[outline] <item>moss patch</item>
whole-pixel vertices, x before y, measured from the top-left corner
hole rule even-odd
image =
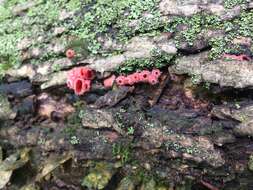
[[[241,12],[241,15],[232,21],[221,22],[220,18],[216,16],[202,13],[193,16],[189,18],[181,17],[174,17],[168,22],[164,21],[158,8],[159,0],[120,0],[116,1],[112,0],[85,0],[81,1],[73,0],[60,0],[56,1],[50,0],[47,1],[39,0],[36,5],[30,8],[19,16],[13,16],[11,11],[13,7],[19,4],[24,4],[28,0],[11,0],[0,6],[0,59],[3,64],[0,68],[0,74],[3,74],[7,68],[20,65],[22,61],[21,57],[21,53],[17,48],[17,44],[24,38],[29,38],[34,40],[28,50],[38,46],[43,52],[40,58],[26,60],[26,63],[31,63],[38,64],[47,60],[64,56],[64,54],[45,51],[49,43],[56,39],[53,32],[55,27],[63,27],[67,30],[60,36],[62,43],[68,43],[67,47],[71,48],[73,39],[78,39],[82,42],[85,42],[85,53],[80,53],[81,58],[90,54],[107,57],[121,52],[117,50],[104,50],[101,45],[99,39],[103,37],[115,40],[120,43],[127,43],[129,39],[137,35],[143,35],[154,36],[161,32],[174,32],[177,34],[175,39],[178,43],[185,40],[191,46],[198,35],[208,29],[223,29],[226,33],[226,38],[218,39],[220,38],[213,39],[209,42],[212,49],[209,58],[214,59],[225,52],[243,52],[240,48],[231,46],[231,39],[237,36],[253,37],[253,11]],[[159,68],[163,66],[171,60],[171,55],[159,54],[150,59],[131,60],[126,62],[125,67],[118,70],[121,72],[131,72],[140,69],[155,67]],[[227,7],[231,7],[246,2],[245,0],[226,0],[223,4]],[[75,15],[64,19],[58,19],[65,13]],[[184,30],[180,29],[181,25],[186,26]]]
[[[79,27],[71,31],[71,33],[79,37],[84,39],[89,42],[89,49],[92,54],[98,54],[101,47],[100,43],[98,42],[97,38],[101,36],[105,36],[111,38],[116,39],[121,42],[127,42],[128,39],[132,37],[137,33],[144,33],[159,28],[161,24],[160,19],[160,13],[157,6],[158,4],[158,0],[145,0],[141,1],[135,0],[121,0],[117,1],[109,0],[97,0],[96,3],[87,4],[84,9],[88,10],[81,19],[79,19],[80,22]],[[132,21],[136,21],[137,23],[135,27],[131,27]],[[143,17],[143,13],[149,13],[149,17]]]
[[[221,24],[221,29],[225,31],[226,31],[226,36],[222,38],[215,38],[210,40],[210,44],[212,47],[210,55],[210,59],[214,59],[220,56],[221,54],[226,53],[240,54],[245,53],[245,48],[237,46],[231,43],[233,39],[239,36],[248,37],[252,39],[253,37],[253,12],[252,10],[248,12],[242,12],[239,17],[232,21],[228,21]]]
[[[240,5],[245,3],[248,1],[246,0],[224,0],[224,7],[230,9],[228,8],[232,8],[236,6],[236,5]]]
[[[217,16],[206,14],[202,14],[197,14],[191,17],[192,18],[179,17],[175,17],[172,22],[168,25],[168,29],[172,31],[173,32],[179,30],[176,28],[180,25],[185,25],[187,29],[180,32],[179,31],[179,35],[177,35],[176,40],[178,42],[183,41],[181,40],[188,42],[189,45],[193,45],[194,40],[196,40],[198,34],[207,29],[219,29],[221,24],[221,21],[219,17]]]
[[[175,55],[170,55],[166,53],[161,51],[158,49],[154,49],[152,52],[152,57],[150,58],[136,59],[132,59],[125,62],[124,65],[118,68],[118,73],[131,73],[136,71],[140,71],[146,69],[161,68],[171,63]]]

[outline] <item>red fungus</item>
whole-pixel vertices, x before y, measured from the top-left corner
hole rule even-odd
[[[158,79],[160,77],[161,73],[159,69],[153,69],[151,73],[152,75],[157,77]]]
[[[140,81],[144,82],[148,82],[148,76],[151,74],[150,71],[144,70],[143,71],[139,73],[139,75]]]
[[[133,76],[134,80],[136,83],[140,81],[140,76],[138,72],[137,72],[133,74],[132,73],[132,78]]]
[[[84,67],[77,67],[79,68],[74,68],[68,72],[67,81],[67,86],[71,89],[73,89],[76,95],[81,95],[85,93],[86,92],[90,91],[91,87],[91,79],[95,78],[94,77],[94,74],[92,70],[88,68]]]
[[[249,61],[252,59],[250,57],[244,54],[238,55],[224,54],[223,57],[224,58],[235,60],[240,61]]]
[[[112,87],[114,82],[116,78],[115,74],[114,76],[113,74],[112,76],[106,79],[105,79],[103,83],[106,88],[108,88]]]
[[[142,82],[152,84],[150,85],[154,85],[158,83],[158,78],[160,77],[161,73],[161,71],[157,69],[155,69],[151,72],[147,70],[143,70],[142,72],[138,72],[131,74],[127,76],[121,76],[117,77],[116,81],[117,85],[121,86],[126,85],[132,85],[136,83]]]
[[[131,81],[130,80],[128,77],[124,77],[124,85],[130,85]]]
[[[94,75],[94,74],[92,70],[88,68],[83,67],[80,69],[80,73],[83,78],[89,80],[93,79]]]
[[[72,49],[68,49],[66,52],[66,57],[70,59],[74,58],[75,56],[75,51]]]
[[[124,76],[120,76],[118,77],[117,77],[116,81],[117,85],[121,86],[124,85],[125,85],[125,77]]]
[[[80,78],[76,78],[74,81],[74,87],[73,85],[76,96],[77,95],[82,95],[85,91],[85,89],[83,87],[84,83],[84,79]]]
[[[83,86],[82,87],[84,91],[85,89],[85,93],[86,92],[90,91],[91,87],[91,80],[84,80]]]
[[[250,61],[252,59],[248,56],[243,54],[242,56],[241,54],[241,60],[246,61]]]
[[[153,76],[152,74],[148,76],[148,82],[152,85],[154,85],[158,83],[158,79],[154,74]]]
[[[135,78],[135,74],[132,74],[127,76],[128,80],[128,84],[131,85],[132,85],[137,82],[138,82]]]
[[[160,70],[156,69],[155,69],[151,72],[147,70],[143,70],[142,72],[138,72],[131,74],[127,76],[120,76],[116,78],[114,74],[110,77],[104,80],[104,86],[107,88],[112,87],[113,84],[116,79],[116,81],[117,85],[121,86],[126,85],[132,85],[136,83],[143,82],[148,83],[152,85],[154,85],[158,83],[158,78],[159,78],[161,74]],[[86,67],[76,67],[78,68],[74,68],[68,72],[67,80],[67,84],[68,88],[73,89],[75,93],[75,94],[80,95],[84,94],[86,92],[90,91],[91,87],[91,81],[94,77],[94,72],[90,69]]]

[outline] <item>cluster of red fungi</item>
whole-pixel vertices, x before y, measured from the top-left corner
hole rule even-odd
[[[159,78],[161,74],[160,70],[158,69],[151,70],[153,71],[144,70],[140,72],[136,72],[132,74],[126,76],[122,75],[117,77],[114,75],[104,80],[104,86],[107,88],[112,87],[115,81],[118,86],[133,85],[137,83],[147,83],[153,85],[157,84],[159,82]],[[87,92],[90,91],[91,87],[91,82],[93,78],[94,80],[95,74],[91,69],[90,69],[86,67],[78,67],[73,69],[68,72],[67,81],[67,86],[71,89],[73,89],[76,95],[82,95]],[[250,57],[244,54],[240,55],[236,55],[224,54],[222,58],[226,58],[241,61],[250,61],[251,59]],[[69,48],[66,52],[66,57],[72,60],[75,56],[75,51]]]
[[[160,70],[156,69],[155,69],[151,71],[151,72],[147,70],[144,70],[140,72],[136,72],[127,76],[122,75],[116,78],[115,74],[104,80],[104,84],[105,88],[112,87],[115,81],[118,86],[131,85],[133,85],[137,83],[148,83],[152,85],[154,85],[158,83],[159,82],[159,78],[161,74]],[[93,71],[90,69],[86,67],[76,67],[69,71],[67,77],[67,86],[71,89],[73,89],[76,95],[82,95],[87,92],[90,91],[91,87],[91,82],[93,78],[94,80],[95,75]],[[69,48],[66,52],[66,57],[72,60],[75,56],[75,51]]]
[[[121,86],[128,85],[133,85],[137,83],[148,83],[152,85],[154,85],[158,83],[160,81],[158,80],[161,74],[160,70],[156,69],[155,69],[151,71],[151,72],[147,70],[144,70],[140,72],[136,72],[127,76],[121,76],[117,77],[116,81],[117,85]]]
[[[105,88],[112,87],[115,81],[118,86],[133,85],[140,82],[144,83],[148,83],[152,85],[154,85],[158,83],[159,82],[159,78],[161,74],[160,70],[156,69],[155,69],[150,72],[150,71],[146,70],[139,72],[134,73],[127,76],[123,76],[123,75],[116,78],[114,74],[110,77],[104,80],[104,84]],[[67,86],[71,89],[73,89],[76,95],[82,95],[87,92],[90,91],[91,87],[91,82],[92,80],[95,76],[94,72],[90,69],[86,67],[76,67],[69,71],[67,77]]]
[[[76,95],[81,95],[85,93],[86,92],[90,91],[91,87],[91,81],[94,77],[94,73],[91,69],[84,67],[76,67],[78,68],[74,68],[68,72],[67,81],[67,86],[71,89],[73,89]]]

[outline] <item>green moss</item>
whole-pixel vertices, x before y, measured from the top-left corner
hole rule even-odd
[[[157,29],[161,26],[160,17],[160,13],[158,9],[157,4],[158,0],[145,0],[141,1],[135,0],[121,0],[117,1],[109,0],[97,0],[96,3],[87,4],[86,6],[88,10],[82,18],[77,19],[77,22],[80,21],[77,28],[71,31],[72,34],[76,35],[80,38],[86,39],[89,43],[89,49],[92,54],[97,54],[102,52],[98,50],[100,50],[101,46],[97,39],[100,36],[106,35],[107,37],[114,38],[121,42],[127,42],[129,38],[133,37],[137,33],[143,33]],[[138,20],[138,24],[134,28],[130,27],[133,20]],[[150,13],[149,17],[143,17],[143,14],[146,12]],[[99,22],[95,21],[99,20]]]
[[[236,6],[236,5],[240,5],[245,3],[248,1],[246,0],[224,0],[224,7],[230,9],[228,8],[232,8]]]
[[[186,30],[179,31],[178,35],[176,36],[176,40],[178,44],[181,40],[188,42],[189,45],[193,45],[194,40],[196,40],[199,34],[205,30],[208,29],[216,29],[220,28],[221,24],[221,20],[218,16],[201,13],[202,14],[197,14],[192,16],[191,18],[179,17],[175,17],[172,21],[172,22],[168,24],[167,29],[167,30],[171,32],[179,30],[176,28],[180,25],[182,25],[186,26]]]
[[[70,115],[68,116],[67,121],[67,125],[62,132],[69,140],[71,144],[78,144],[80,141],[78,137],[77,131],[82,125],[82,117],[83,119],[85,112],[84,114],[83,106],[84,106],[83,102],[79,101],[77,101],[74,105],[76,111]]]
[[[60,3],[55,3],[55,2],[51,0],[47,0],[45,4],[40,4],[37,6],[33,6],[35,7],[30,8],[27,14],[30,18],[32,20],[33,18],[38,19],[39,19],[38,22],[43,22],[44,25],[54,24],[58,19],[60,9],[61,5]]]
[[[11,10],[3,6],[0,6],[0,22],[6,19],[11,17],[12,15],[11,11],[9,11]]]
[[[20,4],[27,2],[27,0],[7,0],[9,1],[5,1],[4,4],[6,7],[11,7],[15,5]]]
[[[218,38],[214,38],[209,41],[209,46],[210,44],[212,48],[209,54],[209,59],[212,60],[218,57],[223,53],[224,53],[225,50],[227,45],[227,41],[222,37],[216,37]]]
[[[65,4],[67,5],[65,5],[67,9],[67,10],[72,11],[76,11],[80,9],[81,7],[81,1],[79,0],[71,0],[67,3]]]
[[[132,59],[128,61],[125,62],[123,67],[119,67],[118,70],[119,73],[129,73],[139,70],[141,70],[152,67],[153,64],[152,63],[150,60],[151,59],[146,59],[142,58],[144,59]]]
[[[197,16],[193,16],[189,21],[189,28],[185,31],[182,32],[182,35],[185,40],[186,40],[191,46],[193,42],[197,36],[197,34],[199,34],[200,33],[202,29],[201,25],[202,23],[202,18],[204,18],[198,15]]]
[[[12,34],[8,34],[1,36],[0,37],[0,52],[1,64],[6,65],[6,66],[2,66],[0,70],[0,75],[3,74],[4,70],[12,66],[15,66],[20,65],[21,62],[19,56],[20,58],[20,53],[17,49],[16,47],[18,42],[22,39],[23,35],[23,33],[15,32],[17,33]],[[7,65],[9,67],[6,67]]]
[[[238,34],[244,36],[253,38],[253,11],[249,11],[251,12],[243,12],[240,16],[239,18],[238,18],[234,21],[235,31],[237,31]]]
[[[245,48],[232,44],[233,39],[239,36],[241,36],[248,37],[252,39],[253,37],[253,12],[252,10],[248,12],[242,12],[239,17],[232,21],[227,21],[221,24],[221,29],[222,29],[227,32],[225,37],[220,37],[211,39],[209,42],[212,48],[210,53],[209,56],[210,59],[214,59],[218,57],[224,53],[240,54],[244,53],[245,49]]]
[[[99,0],[95,1],[87,0],[83,1],[71,0],[63,0],[55,1],[51,0],[45,1],[40,0],[37,5],[32,7],[21,17],[17,17],[13,18],[9,11],[12,6],[26,2],[23,0],[11,0],[5,5],[4,14],[1,14],[0,27],[0,42],[4,41],[0,46],[0,57],[6,57],[7,62],[11,61],[11,65],[19,65],[20,61],[20,53],[16,48],[19,41],[26,37],[37,39],[38,36],[44,36],[46,37],[40,45],[39,42],[34,41],[30,48],[39,47],[45,48],[42,46],[53,38],[52,32],[48,30],[53,27],[62,26],[66,27],[68,31],[66,35],[71,35],[85,42],[86,48],[85,56],[89,53],[95,55],[99,54],[103,56],[109,56],[113,54],[113,52],[106,52],[101,49],[101,45],[97,39],[101,36],[105,36],[116,39],[121,42],[127,42],[129,39],[137,34],[142,34],[153,35],[157,34],[157,29],[163,28],[164,24],[160,20],[160,13],[158,7],[158,0],[145,0],[141,1],[135,0],[121,0],[117,1],[111,0]],[[59,21],[60,10],[66,9],[70,11],[82,11],[82,9],[86,10],[84,14],[77,14],[77,16],[65,21]],[[48,59],[54,58],[58,56],[50,53],[45,53],[38,59],[34,60],[30,60],[30,62],[38,64]],[[136,20],[138,20],[137,25],[132,28],[131,23]],[[83,58],[83,53],[79,55]],[[148,16],[142,16],[148,13]]]
[[[17,45],[23,38],[28,37],[34,37],[40,34],[43,30],[44,26],[40,25],[35,25],[37,20],[47,20],[47,22],[51,22],[52,20],[56,19],[57,15],[57,6],[53,6],[54,3],[51,1],[47,1],[46,5],[41,4],[30,9],[28,12],[27,16],[23,16],[27,19],[25,22],[23,17],[12,17],[12,16],[9,10],[15,5],[19,3],[23,3],[26,1],[18,0],[13,1],[7,1],[4,5],[5,10],[4,11],[0,8],[1,15],[0,22],[0,56],[2,65],[0,69],[0,75],[4,74],[5,70],[13,66],[19,66],[21,63],[21,52],[17,49]],[[42,17],[45,16],[45,18]],[[8,10],[8,15],[7,13]]]
[[[132,149],[131,145],[126,145],[122,144],[118,143],[120,144],[113,144],[112,151],[112,153],[115,158],[119,158],[120,159],[122,164],[130,162],[132,159]]]
[[[172,32],[177,31],[179,26],[182,25],[186,26],[186,30],[178,31],[177,35],[175,39],[178,45],[182,41],[186,41],[189,45],[193,45],[194,39],[195,41],[199,33],[204,33],[208,29],[216,29],[223,30],[227,33],[225,37],[217,37],[210,40],[209,44],[212,48],[209,55],[209,59],[214,59],[218,57],[224,53],[239,53],[237,54],[243,53],[244,49],[232,44],[233,39],[238,36],[243,36],[253,38],[253,11],[249,11],[247,12],[242,12],[235,20],[222,22],[220,18],[217,16],[206,14],[200,13],[195,15],[190,18],[176,17],[167,25],[166,30]]]
[[[12,65],[12,66],[21,64],[20,57],[20,53],[17,48],[17,45],[20,40],[25,37],[28,32],[26,31],[22,31],[22,19],[18,18],[14,20],[10,19],[7,19],[1,22],[0,23],[0,58],[2,62],[3,63],[7,65]]]
[[[10,18],[13,16],[11,11],[12,7],[16,5],[17,4],[26,2],[26,0],[7,0],[9,1],[5,1],[1,4],[3,5],[0,5],[0,22],[4,21],[5,19]]]
[[[124,65],[118,68],[118,73],[130,73],[146,69],[161,68],[167,65],[171,64],[171,62],[175,55],[171,55],[164,52],[158,49],[154,49],[152,52],[152,57],[150,58],[132,59],[129,60],[124,63]]]
[[[5,71],[14,66],[20,65],[21,61],[20,60],[20,53],[17,49],[17,45],[20,40],[25,36],[25,32],[21,30],[22,28],[22,20],[19,18],[15,19],[15,21],[12,17],[11,8],[11,6],[20,1],[6,1],[6,3],[2,6],[0,6],[0,63],[1,61],[0,70],[0,77],[4,76]]]
[[[253,15],[252,11],[244,12],[235,20],[222,23],[219,17],[203,13],[194,15],[190,18],[178,17],[174,17],[171,22],[166,22],[161,19],[161,14],[158,7],[159,0],[145,0],[141,1],[137,0],[85,0],[81,1],[75,0],[49,0],[47,1],[41,0],[21,16],[13,17],[11,10],[13,6],[27,2],[26,0],[9,0],[0,7],[0,56],[5,65],[0,69],[0,73],[4,73],[4,70],[10,66],[18,65],[21,63],[20,56],[20,51],[16,48],[19,41],[26,37],[34,39],[33,44],[28,48],[39,47],[46,48],[46,44],[51,42],[54,37],[52,31],[54,27],[66,27],[65,35],[70,39],[76,38],[85,43],[85,53],[80,53],[80,58],[86,57],[89,54],[104,56],[109,56],[114,55],[115,51],[103,50],[99,40],[100,36],[116,40],[121,43],[127,43],[130,38],[137,35],[141,35],[154,36],[161,32],[175,32],[177,35],[175,40],[179,42],[186,41],[191,45],[200,33],[210,28],[217,29],[224,29],[227,33],[227,39],[213,39],[209,42],[212,47],[210,58],[214,59],[225,52],[239,52],[243,51],[237,47],[231,47],[231,39],[238,35],[253,37]],[[153,68],[154,67],[160,68],[171,62],[172,56],[159,52],[150,59],[130,60],[126,62],[124,67],[119,69],[119,72],[132,72],[137,70]],[[29,61],[38,64],[48,59],[57,58],[65,55],[63,54],[45,53],[38,59]],[[75,12],[75,16],[64,20],[58,20],[62,10],[72,11]],[[243,0],[226,0],[224,4],[229,7],[246,2]],[[185,25],[186,29],[182,31],[177,31],[180,25]],[[40,36],[44,38],[42,42],[35,40]],[[64,39],[68,42],[68,38]]]

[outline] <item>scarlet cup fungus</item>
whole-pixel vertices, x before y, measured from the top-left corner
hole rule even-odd
[[[124,77],[124,85],[130,85],[131,81],[130,80],[128,77]]]
[[[115,74],[114,76],[113,74],[112,76],[106,79],[105,79],[103,83],[106,88],[108,88],[112,87],[114,82],[116,78]]]
[[[158,80],[161,74],[160,70],[156,69],[155,69],[151,72],[147,70],[141,71],[143,72],[138,72],[131,74],[127,76],[121,76],[117,77],[116,81],[117,85],[121,86],[128,85],[132,85],[141,82],[146,83],[150,83],[148,84],[154,85],[158,83]]]
[[[132,74],[127,76],[128,80],[128,85],[134,85],[132,84],[136,83],[135,74]]]
[[[68,72],[67,81],[67,86],[71,89],[73,89],[76,95],[81,95],[85,93],[86,92],[90,91],[91,87],[91,81],[94,77],[94,74],[92,70],[88,68],[84,67],[80,67],[72,69]]]
[[[135,82],[140,82],[140,78],[139,73],[136,73],[132,74],[132,76],[133,77]]]
[[[148,82],[148,76],[151,74],[150,71],[145,70],[139,73],[139,77],[142,82]]]
[[[154,75],[149,75],[148,78],[148,82],[152,85],[154,85],[158,83],[158,78]]]
[[[154,77],[155,75],[158,79],[160,77],[161,73],[159,69],[155,69],[154,70],[153,69],[151,73]]]
[[[117,77],[117,79],[115,75],[113,75],[103,81],[105,87],[108,88],[112,87],[112,86],[115,80],[118,86],[131,85],[142,82],[143,83],[148,83],[152,85],[154,85],[158,83],[159,82],[159,78],[161,74],[160,70],[156,69],[155,69],[151,71],[145,70],[131,74],[127,76],[123,76],[123,75]],[[76,67],[78,68],[74,68],[68,72],[67,81],[67,86],[71,89],[73,89],[76,95],[82,95],[87,92],[90,91],[91,87],[91,81],[94,77],[94,71],[86,67]]]
[[[83,78],[88,80],[92,80],[94,75],[92,70],[87,68],[81,68],[80,70],[80,74]]]
[[[223,57],[224,58],[235,60],[240,61],[249,61],[252,59],[250,57],[244,54],[238,55],[224,54]]]
[[[91,87],[91,80],[84,80],[83,86],[82,87],[85,91],[86,92],[90,91]]]
[[[242,61],[250,61],[251,59],[249,56],[242,54],[240,58],[241,58]]]
[[[68,49],[66,52],[66,57],[70,59],[74,58],[75,56],[75,51],[72,49]]]
[[[124,85],[125,85],[125,77],[124,76],[120,76],[118,77],[117,77],[116,81],[117,85],[121,86]]]
[[[83,87],[84,83],[84,79],[80,78],[76,78],[74,81],[74,90],[76,95],[82,95],[85,91],[85,89]]]

